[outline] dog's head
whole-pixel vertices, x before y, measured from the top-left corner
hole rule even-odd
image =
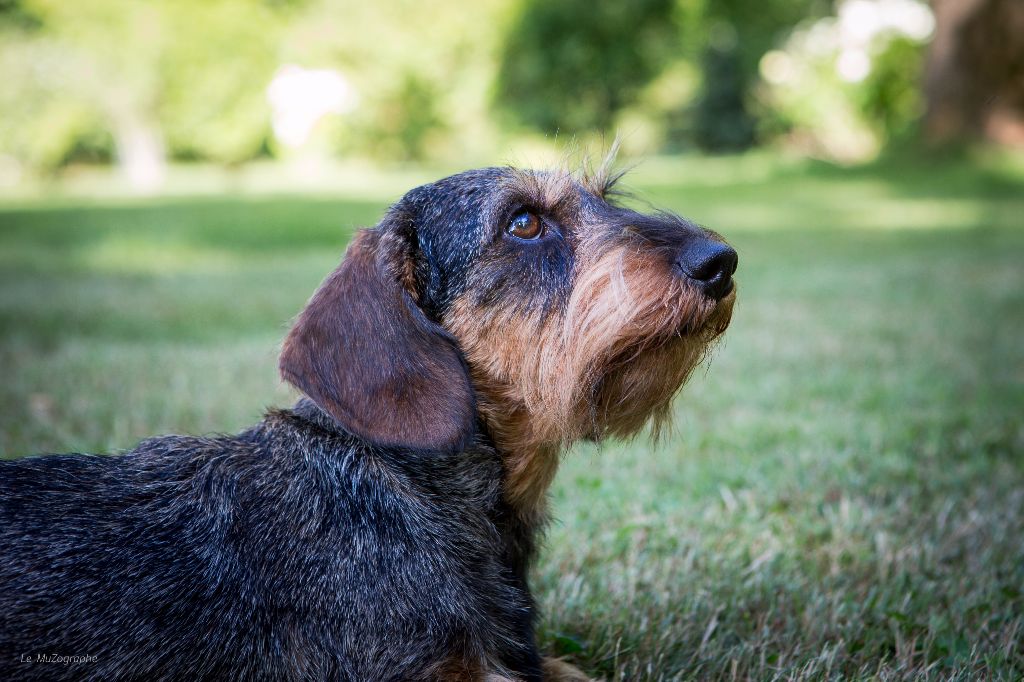
[[[718,235],[671,214],[644,215],[609,201],[611,182],[601,177],[577,177],[562,171],[540,172],[493,168],[466,172],[412,190],[391,209],[376,228],[359,232],[342,262],[311,299],[286,340],[281,358],[282,374],[348,430],[378,444],[439,449],[460,448],[482,425],[503,451],[556,448],[576,439],[633,435],[649,422],[661,425],[669,413],[670,400],[728,324],[733,307],[736,254]]]

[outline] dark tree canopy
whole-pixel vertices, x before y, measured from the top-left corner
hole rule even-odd
[[[498,105],[523,123],[547,132],[573,133],[609,129],[617,111],[633,101],[639,90],[659,72],[669,51],[677,48],[679,31],[673,17],[675,4],[672,0],[638,0],[629,3],[586,0],[529,0],[518,20],[509,31],[503,51],[498,79]]]
[[[756,120],[747,103],[752,88],[758,77],[758,65],[762,56],[769,50],[800,20],[826,13],[829,6],[820,0],[713,0],[707,3],[705,20],[708,35],[701,60],[703,79],[702,89],[696,105],[695,140],[700,147],[710,151],[727,151],[747,148],[756,142]]]

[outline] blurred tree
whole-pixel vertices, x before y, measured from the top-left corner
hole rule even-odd
[[[799,20],[826,13],[830,4],[822,0],[705,0],[704,20],[707,30],[702,56],[703,86],[697,101],[697,111],[694,135],[698,145],[708,151],[726,151],[746,148],[755,143],[756,120],[748,105],[752,89],[757,80],[759,61]]]
[[[925,87],[927,101],[926,132],[932,141],[946,142],[984,137],[1000,142],[1024,146],[1024,0],[933,0],[937,28],[927,59]]]
[[[628,3],[605,0],[564,0],[557,2],[546,0],[527,0],[520,15],[505,38],[497,80],[498,107],[522,122],[548,133],[561,132],[571,134],[608,130],[617,112],[634,100],[637,94],[664,66],[669,56],[679,49],[674,0],[637,0]]]
[[[494,50],[507,23],[511,0],[437,0],[427,3],[405,0],[371,3],[348,0],[309,0],[305,9],[287,26],[280,52],[283,61],[338,70],[358,93],[358,106],[349,114],[326,123],[337,152],[386,160],[466,158],[485,153],[495,134],[488,109],[488,94],[496,68]]]
[[[174,38],[163,45],[159,57],[159,99],[155,110],[171,155],[177,158],[202,158],[234,166],[264,153],[270,130],[270,114],[264,91],[278,66],[278,50],[283,21],[289,18],[290,6],[282,2],[255,2],[251,0],[175,0],[165,4],[163,31]]]
[[[921,109],[916,82],[921,42],[871,43],[872,71],[856,83],[839,80],[831,63],[803,69],[798,55],[790,55],[789,81],[761,84],[760,61],[795,25],[828,9],[833,0],[559,0],[459,0],[364,2],[351,0],[0,0],[0,151],[26,168],[47,172],[74,161],[116,159],[146,183],[158,179],[165,159],[208,160],[233,166],[264,154],[285,153],[271,131],[267,86],[284,67],[330,71],[350,89],[353,105],[313,119],[302,152],[320,156],[335,153],[392,160],[423,159],[466,162],[491,158],[507,138],[495,109],[535,130],[587,136],[621,130],[639,152],[688,149],[735,150],[754,144],[772,120],[778,132],[813,125],[822,138],[836,139],[836,111],[857,125],[847,150],[865,146],[860,140],[906,129]],[[1023,34],[1008,27],[1021,0],[963,0],[964,6],[1003,8],[1009,37],[987,52],[986,65],[1003,60],[1005,81],[995,100],[1004,110],[1024,88],[1012,89],[1013,52],[999,52]],[[958,109],[976,105],[979,91],[971,90]],[[984,117],[986,127],[1007,119],[994,114]],[[814,83],[798,93],[796,84]],[[288,97],[301,106],[303,96]]]
[[[26,30],[39,29],[42,25],[41,19],[28,8],[23,0],[0,0],[0,26],[7,28],[14,27]]]
[[[893,139],[909,139],[916,132],[924,105],[919,86],[925,46],[935,24],[930,10],[917,0],[855,0],[836,4],[836,14],[799,25],[778,48],[771,50],[761,59],[759,68],[763,81],[756,90],[757,100],[763,108],[762,121],[772,121],[778,134],[784,134],[788,143],[808,153],[844,163],[863,162],[875,157]]]
[[[917,133],[923,105],[920,87],[924,51],[921,43],[905,36],[899,36],[893,38],[874,58],[870,73],[856,90],[859,94],[859,107],[864,116],[886,140],[904,138]]]
[[[745,70],[738,47],[736,33],[731,24],[718,23],[712,32],[712,38],[704,49],[701,61],[702,75],[702,87],[697,103],[693,135],[698,146],[709,151],[729,151],[746,149],[755,142],[755,125],[746,103],[751,77]]]
[[[433,83],[414,73],[408,72],[399,79],[397,87],[388,90],[385,96],[379,99],[379,107],[371,129],[364,132],[367,137],[377,137],[377,155],[400,160],[421,160],[427,156],[427,145],[432,134],[444,132],[445,122],[439,111],[439,92]]]
[[[276,65],[277,12],[264,3],[250,0],[182,0],[140,3],[133,0],[93,0],[67,3],[60,0],[0,0],[1,62],[6,78],[0,93],[4,116],[0,124],[0,145],[32,168],[48,171],[74,158],[102,158],[113,153],[133,184],[144,190],[160,184],[167,150],[174,156],[234,163],[254,157],[264,146],[270,121],[262,92]]]

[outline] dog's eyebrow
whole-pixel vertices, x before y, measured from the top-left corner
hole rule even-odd
[[[562,213],[578,208],[580,201],[579,191],[580,187],[573,175],[564,170],[532,171],[510,168],[508,178],[503,188],[507,200],[521,202],[539,211],[551,213]]]

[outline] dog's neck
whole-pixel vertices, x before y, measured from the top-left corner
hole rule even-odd
[[[558,443],[539,441],[531,437],[528,412],[523,408],[510,406],[507,401],[489,399],[487,395],[478,394],[478,408],[490,436],[503,461],[505,469],[504,498],[520,521],[531,527],[541,526],[547,518],[547,493],[557,471],[562,445]]]
[[[507,403],[499,403],[480,395],[479,409],[489,436],[504,463],[505,477],[503,488],[504,499],[518,521],[531,529],[539,529],[547,519],[547,493],[556,473],[562,449],[561,445],[531,440],[527,412],[523,409],[509,409]],[[308,398],[303,397],[291,408],[295,414],[329,431],[342,430],[334,419]]]

